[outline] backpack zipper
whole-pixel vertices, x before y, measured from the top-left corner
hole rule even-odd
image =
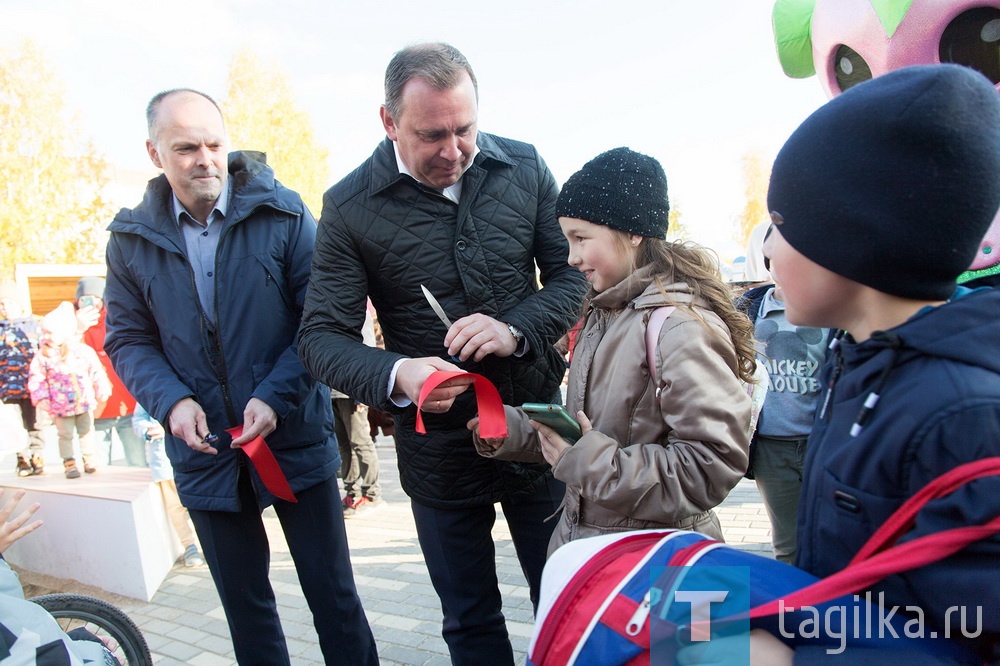
[[[626,634],[633,637],[639,634],[650,614],[652,587],[644,596],[639,606],[636,611],[630,619],[626,626]]]
[[[657,543],[664,537],[660,534],[638,535],[625,542],[613,543],[586,562],[574,575],[569,584],[563,591],[547,615],[535,648],[532,663],[545,664],[552,643],[557,632],[556,622],[551,621],[547,618],[560,618],[573,605],[577,602],[576,596],[581,589],[588,586],[592,576],[623,555],[648,547],[652,543]]]

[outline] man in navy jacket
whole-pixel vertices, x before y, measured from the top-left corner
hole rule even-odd
[[[289,664],[289,659],[268,576],[269,549],[260,514],[263,507],[273,505],[281,522],[314,622],[327,664],[377,664],[374,641],[358,597],[351,569],[336,474],[339,463],[328,390],[311,379],[298,360],[296,337],[308,280],[316,223],[297,194],[279,185],[260,153],[227,153],[227,138],[221,114],[213,99],[191,90],[171,90],[154,97],[147,108],[149,156],[165,173],[150,182],[141,205],[116,215],[107,252],[107,338],[105,348],[128,389],[168,431],[166,444],[182,503],[189,509],[228,619],[238,661],[242,664]],[[241,447],[258,436],[264,437],[297,498],[295,503],[272,497]],[[242,425],[242,434],[231,440],[224,430]]]

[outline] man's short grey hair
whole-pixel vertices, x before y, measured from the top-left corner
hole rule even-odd
[[[385,77],[385,106],[391,118],[398,120],[402,111],[402,102],[403,90],[407,82],[414,78],[422,79],[438,90],[448,90],[457,86],[461,80],[463,72],[468,74],[472,81],[478,103],[478,83],[470,64],[463,54],[454,47],[445,43],[424,43],[406,47],[395,54],[387,67]]]
[[[158,116],[160,107],[165,98],[172,95],[182,93],[188,93],[200,96],[212,103],[219,112],[221,117],[222,112],[220,107],[212,97],[200,91],[189,88],[176,88],[157,93],[149,102],[146,108],[146,114],[148,134],[149,140],[155,143],[159,129],[157,125]]]

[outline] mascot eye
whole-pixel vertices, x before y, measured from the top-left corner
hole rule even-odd
[[[995,84],[1000,83],[1000,9],[989,7],[981,7],[966,11],[956,17],[943,32],[939,48],[940,62],[964,65],[980,71]]]
[[[841,92],[845,91],[853,86],[873,78],[870,67],[863,57],[853,49],[845,45],[840,45],[837,49],[834,56],[834,68],[836,80]]]

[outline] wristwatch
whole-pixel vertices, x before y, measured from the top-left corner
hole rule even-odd
[[[512,324],[507,323],[507,326],[509,331],[514,338],[516,345],[515,349],[515,353],[521,351],[524,345],[525,337],[523,333],[517,327]]]

